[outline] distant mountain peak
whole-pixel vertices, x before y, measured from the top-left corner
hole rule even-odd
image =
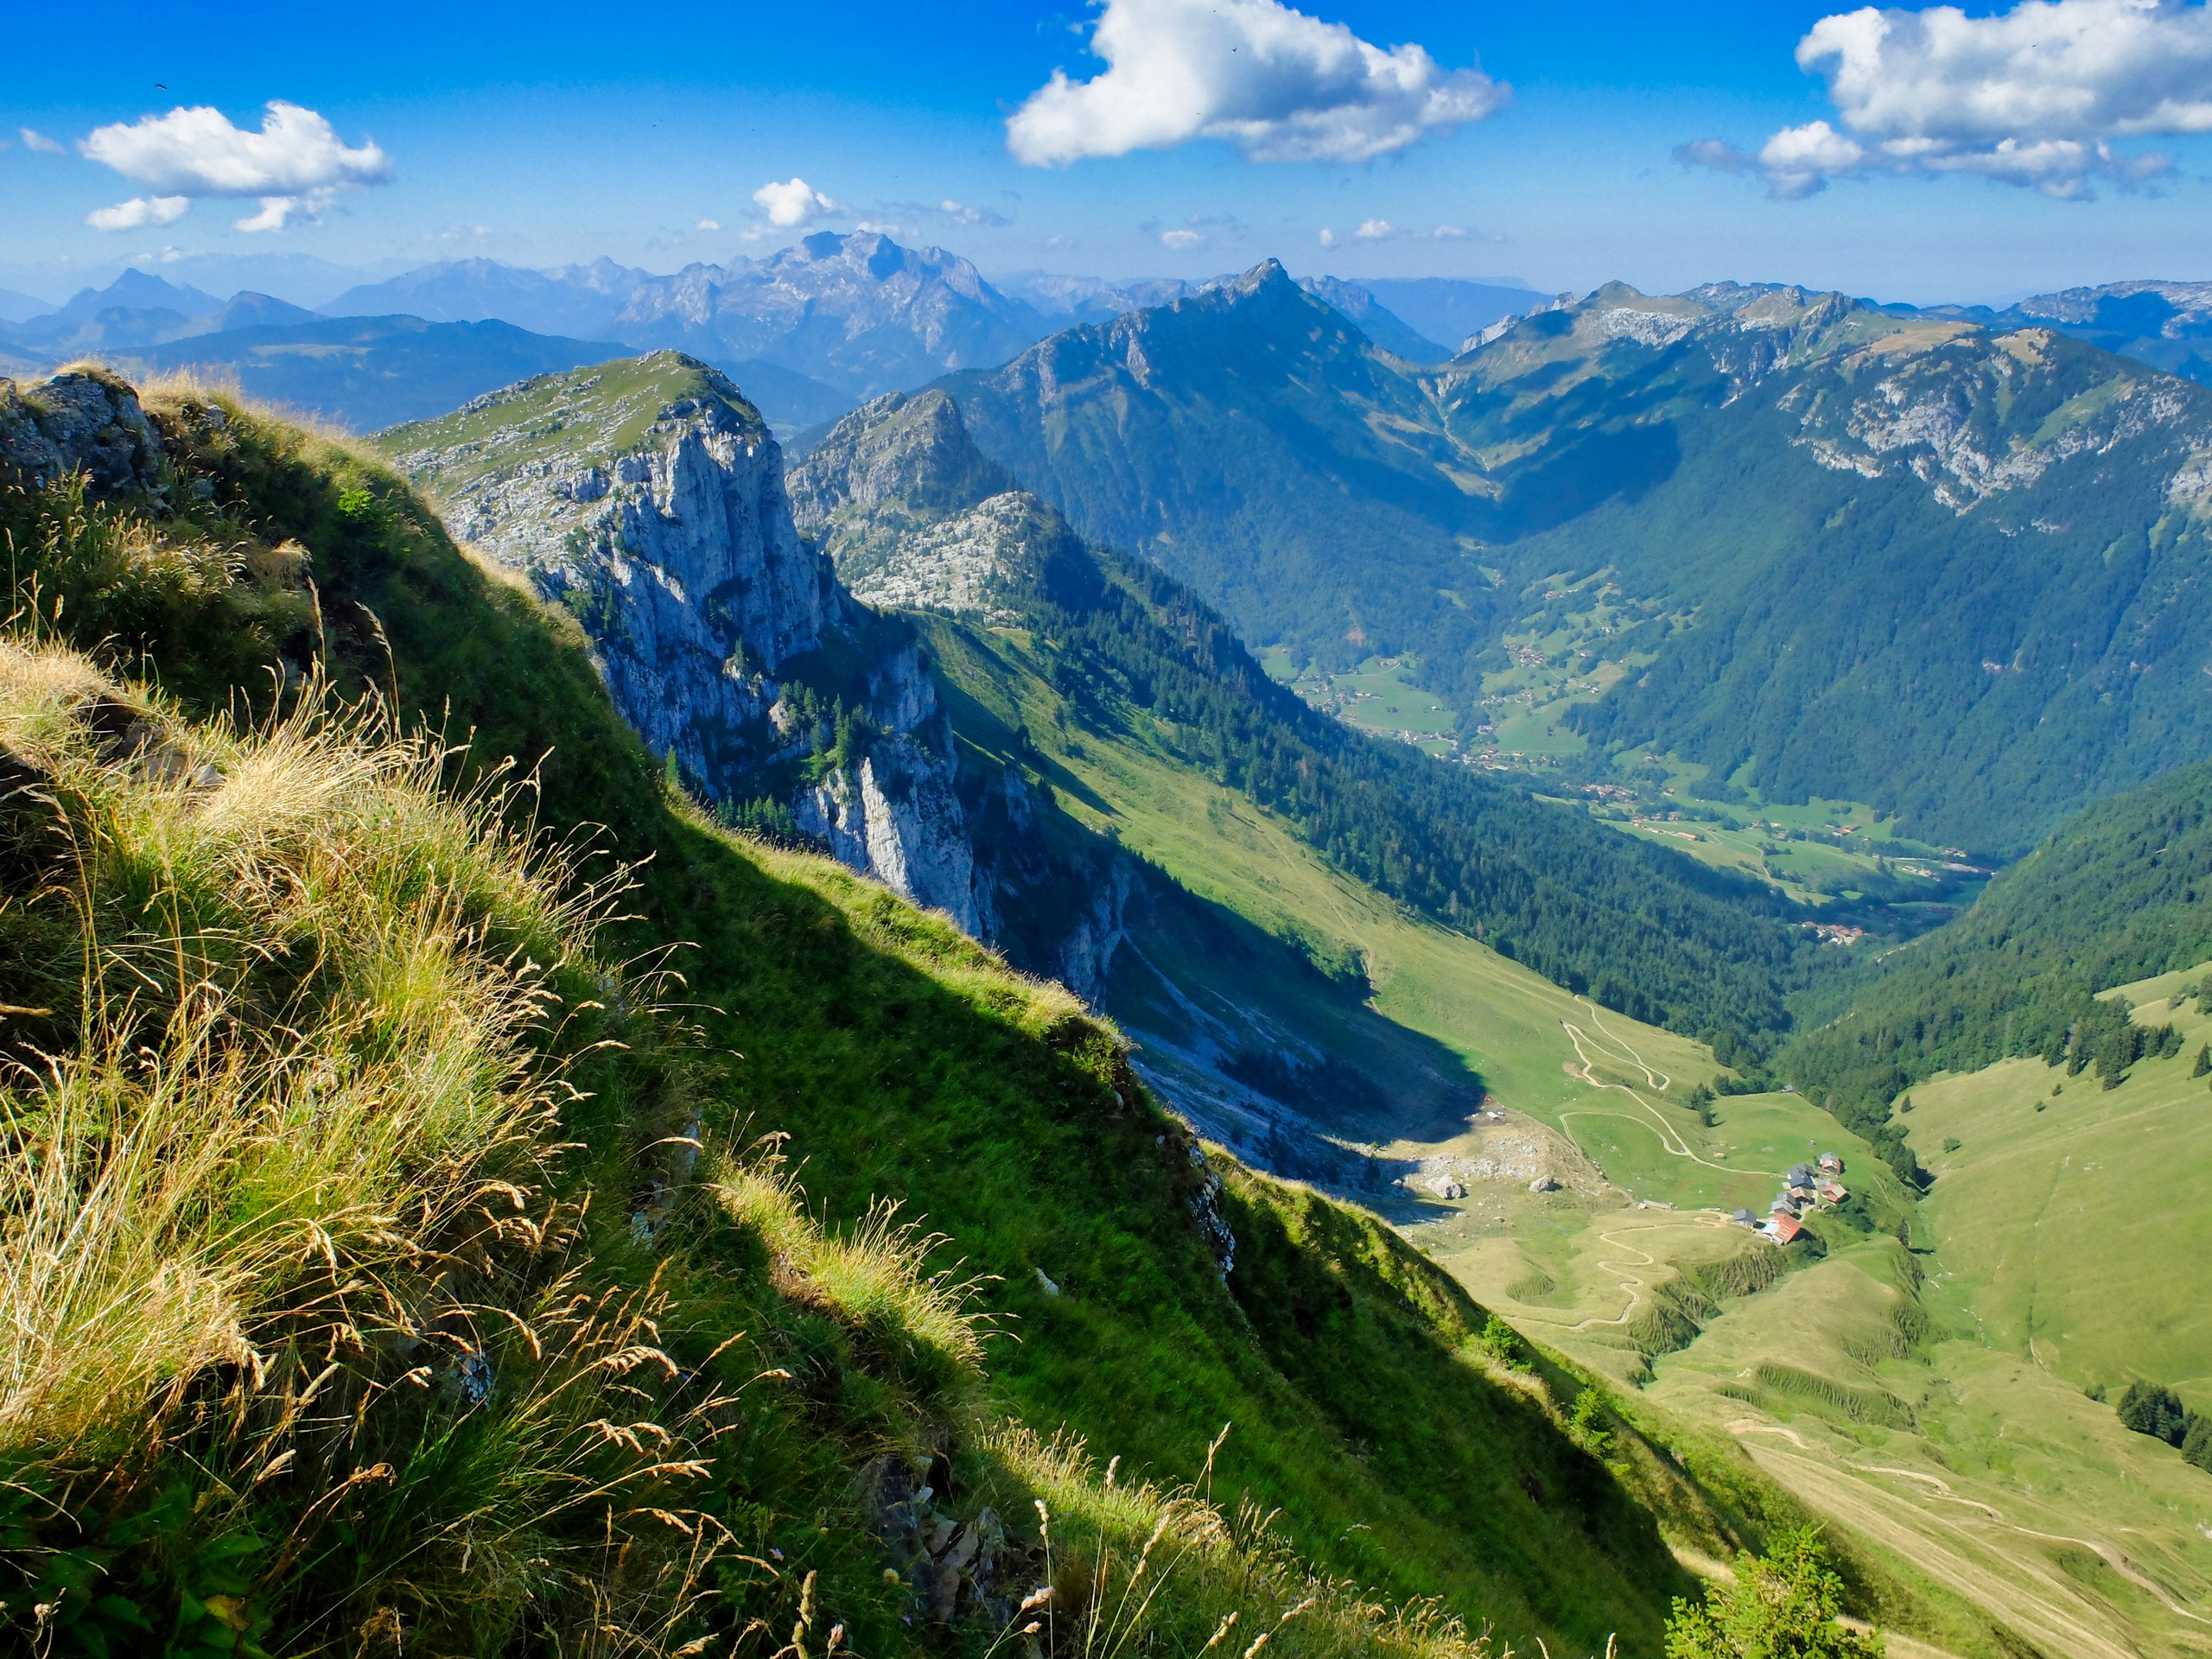
[[[126,269],[106,289],[82,289],[53,315],[58,320],[72,321],[91,319],[104,311],[123,308],[136,310],[168,310],[188,318],[210,315],[220,309],[223,302],[195,288],[176,284],[133,268]]]

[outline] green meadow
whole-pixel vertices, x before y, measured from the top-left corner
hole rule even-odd
[[[1648,1363],[1640,1400],[1695,1466],[1732,1446],[1814,1511],[1868,1547],[1932,1605],[1969,1603],[2039,1652],[2097,1658],[2212,1652],[2212,1478],[2165,1444],[2122,1427],[2109,1402],[2136,1378],[2172,1386],[2195,1408],[2212,1408],[2212,1298],[2206,1294],[2212,1221],[2202,1198],[2212,1176],[2212,1076],[2191,1076],[2212,1025],[2179,990],[2206,977],[2201,969],[2120,988],[2140,1024],[2174,1023],[2184,1040],[2177,1058],[2139,1061],[2116,1088],[2024,1059],[1915,1087],[1905,1123],[1934,1183],[1900,1237],[1820,1220],[1826,1250],[1752,1294],[1718,1297],[1688,1342],[1645,1356],[1636,1322],[1674,1274],[1710,1285],[1742,1248],[1707,1216],[1588,1206],[1549,1225],[1444,1229],[1435,1258],[1522,1327],[1587,1365],[1627,1381]],[[1887,1174],[1825,1115],[1791,1096],[1723,1097],[1704,1156],[1730,1165],[1802,1156],[1813,1138],[1847,1148],[1847,1184],[1877,1196]],[[1658,1163],[1624,1123],[1613,1149],[1581,1136],[1614,1174]],[[1678,1176],[1675,1192],[1689,1196],[1717,1175],[1700,1166]]]

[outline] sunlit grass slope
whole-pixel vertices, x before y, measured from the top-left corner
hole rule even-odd
[[[1879,1235],[1850,1242],[1758,1294],[1730,1300],[1689,1346],[1656,1358],[1648,1396],[1663,1410],[1736,1439],[1769,1475],[1882,1550],[1900,1571],[1966,1599],[2044,1652],[2097,1656],[2202,1653],[2212,1631],[2212,1479],[2168,1445],[2122,1427],[2111,1404],[2131,1380],[2162,1382],[2201,1409],[2208,1401],[2204,1187],[2212,1143],[2212,1075],[2193,1075],[2212,1023],[2181,989],[2204,978],[2201,967],[2127,985],[2108,993],[2142,1024],[2177,1027],[2181,1053],[2138,1060],[2110,1090],[2097,1075],[2018,1058],[1915,1086],[1904,1122],[1935,1182],[1914,1217],[1910,1254]]]
[[[1020,727],[1051,765],[1046,778],[1069,813],[1163,868],[1184,887],[1301,949],[1325,970],[1365,975],[1375,1007],[1390,1022],[1441,1046],[1499,1100],[1556,1124],[1558,1111],[1587,1093],[1564,1070],[1578,1058],[1566,1023],[1591,1024],[1591,1005],[1468,937],[1428,924],[1334,869],[1281,822],[1237,791],[1217,785],[1165,752],[1141,715],[1098,728],[1052,690],[1046,669],[1019,631],[988,632],[933,620],[927,625],[941,671],[974,707],[967,728],[984,734]],[[1600,1014],[1605,1025],[1631,1033],[1637,1050],[1687,1082],[1715,1074],[1711,1055],[1689,1039],[1613,1013]],[[1205,979],[1204,963],[1179,963],[1180,977]],[[1142,982],[1119,988],[1139,995]]]
[[[161,716],[185,760],[113,785],[160,795],[258,906],[315,885],[291,864],[265,874],[215,835],[201,756],[251,742],[188,721],[238,690],[267,702],[277,649],[325,648],[352,688],[376,687],[470,742],[456,778],[512,754],[534,771],[538,820],[645,862],[617,919],[541,937],[505,918],[499,883],[552,906],[575,880],[518,842],[474,889],[470,849],[506,832],[504,810],[416,843],[365,785],[324,819],[422,877],[385,930],[349,931],[344,904],[307,945],[247,950],[253,931],[178,906],[174,866],[146,854],[124,976],[217,949],[245,950],[249,995],[226,1042],[354,1044],[445,1077],[375,1009],[389,995],[432,1030],[464,1010],[407,928],[440,924],[486,982],[518,980],[497,1065],[452,1056],[453,1088],[517,1091],[529,1136],[492,1128],[458,1145],[460,1192],[518,1191],[517,1264],[436,1240],[468,1263],[467,1347],[444,1344],[415,1406],[322,1440],[297,1513],[346,1517],[307,1569],[283,1545],[294,1522],[281,1472],[261,1486],[191,1448],[253,1541],[227,1579],[164,1580],[147,1605],[268,1620],[287,1649],[442,1628],[447,1645],[493,1649],[625,1605],[642,1651],[702,1624],[741,1641],[747,1620],[839,1622],[861,1652],[902,1650],[910,1583],[885,1581],[854,1473],[886,1446],[945,1462],[936,1501],[957,1522],[990,1503],[1007,1522],[1008,1574],[1046,1570],[1030,1495],[1075,1507],[1073,1599],[1102,1561],[1125,1575],[1169,1498],[1105,1485],[999,1421],[1076,1433],[1130,1478],[1210,1478],[1217,1498],[1247,1492],[1308,1561],[1560,1650],[1653,1649],[1668,1599],[1688,1584],[1618,1478],[1562,1431],[1578,1381],[1554,1368],[1510,1387],[1477,1342],[1483,1311],[1399,1241],[1305,1193],[1236,1170],[1222,1202],[1246,1256],[1225,1284],[1192,1217],[1208,1173],[1136,1083],[1113,1033],[957,933],[825,861],[737,843],[661,792],[657,770],[611,713],[575,629],[467,564],[403,485],[365,460],[241,410],[180,392],[160,412],[193,513],[157,535],[228,551],[150,608],[130,512],[10,500],[8,529],[45,575],[46,614],[173,685],[189,706]],[[643,1454],[651,1479],[689,1484],[619,1518],[658,1541],[623,1554],[601,1497],[543,1522],[580,1564],[498,1582],[497,1605],[480,1605],[467,1540],[491,1511],[444,1471],[457,1460],[531,1520],[537,1475],[569,1442],[510,1459],[504,1382],[573,1351],[598,1387],[597,1348],[552,1343],[521,1296],[550,1294],[561,1270],[614,1305],[589,1340],[620,1342],[653,1388],[730,1395],[687,1452],[685,1400],[585,1412],[583,1458]],[[1231,1610],[1255,1630],[1314,1592],[1323,1600],[1275,1642],[1319,1652],[1450,1649],[1459,1636],[1307,1585],[1306,1568],[1246,1527],[1185,1505],[1164,1535],[1188,1541],[1184,1587],[1153,1603],[1172,1645],[1192,1648]],[[423,1313],[403,1294],[346,1314],[355,1391],[397,1387]],[[60,943],[13,952],[13,1007],[71,1007],[72,879],[38,878]],[[79,1539],[86,1562],[197,1560],[212,1537],[192,1475],[169,1532]],[[238,1373],[191,1354],[156,1366],[196,1434]],[[302,1227],[285,1185],[270,1188],[292,1255],[326,1277],[352,1274],[346,1237]],[[190,642],[224,626],[243,592],[271,620],[214,676]],[[743,1147],[777,1131],[817,1218],[789,1207]],[[686,1579],[690,1533],[648,1511],[729,1528],[739,1554]],[[400,1565],[372,1570],[361,1517],[388,1484],[428,1512],[386,1510],[381,1533]],[[327,1350],[334,1306],[309,1299],[301,1363]],[[871,1207],[887,1199],[946,1238],[926,1250]],[[88,766],[115,770],[99,718],[73,716]],[[696,1034],[645,1007],[653,969],[684,975],[664,984]],[[276,1420],[302,1371],[260,1376]],[[517,1560],[563,1560],[517,1534]],[[400,804],[436,818],[422,780]],[[983,1374],[965,1333],[984,1315]],[[963,1313],[943,1276],[975,1281]],[[720,1598],[686,1614],[686,1584]],[[374,1211],[410,1214],[404,1187]],[[658,1342],[622,1334],[651,1317]]]
[[[2212,1033],[2194,997],[2174,1001],[2180,987],[2203,974],[2170,973],[2109,994],[2133,1007],[2138,1024],[2176,1026],[2183,1051],[2172,1058],[2138,1060],[2118,1088],[2102,1089],[2096,1076],[2017,1059],[1916,1089],[1910,1122],[1916,1147],[1938,1179],[1924,1208],[1948,1270],[1975,1287],[1972,1304],[1987,1340],[2078,1387],[2104,1384],[2114,1395],[2138,1377],[2177,1387],[2200,1410],[2212,1402],[2212,1077],[2194,1074],[2196,1057]],[[2212,1475],[2203,1497],[2212,1505]]]

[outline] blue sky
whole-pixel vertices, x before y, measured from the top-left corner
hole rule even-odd
[[[1623,278],[1657,291],[1720,277],[1791,281],[1910,301],[1986,300],[2126,276],[2212,277],[2212,60],[2196,61],[2204,5],[2176,0],[2061,0],[2152,19],[2138,68],[2101,72],[2090,114],[2032,114],[2017,133],[1960,111],[1934,45],[1912,59],[1893,28],[1870,92],[1799,67],[1797,45],[1835,6],[1781,4],[1441,5],[1407,0],[1300,0],[1300,9],[1378,48],[1418,42],[1445,92],[1501,108],[1368,154],[1325,124],[1320,159],[1254,159],[1295,144],[1272,115],[1257,138],[1208,130],[1114,154],[1109,110],[1078,86],[1051,165],[1026,165],[1009,151],[1007,121],[1058,67],[1079,85],[1106,69],[1087,49],[1101,14],[1090,4],[868,3],[765,7],[383,6],[375,8],[106,4],[90,39],[84,11],[46,6],[12,19],[0,92],[0,284],[60,296],[87,271],[173,253],[295,251],[363,267],[478,254],[539,265],[607,256],[658,269],[774,248],[805,226],[770,225],[754,194],[769,182],[804,179],[822,226],[872,223],[967,254],[989,272],[1037,268],[1110,275],[1207,275],[1275,254],[1300,272],[1517,277],[1549,290]],[[275,99],[321,117],[351,171],[323,188],[302,173],[271,230],[243,232],[268,194],[212,195],[113,144],[135,175],[81,153],[94,132],[207,105],[251,133]],[[1121,0],[1124,38],[1171,54],[1215,22],[1204,0]],[[104,232],[85,222],[99,211],[141,222]],[[1979,6],[1967,20],[2012,28],[2005,8]],[[1510,97],[1455,74],[1477,65]],[[1707,166],[1675,158],[1702,140]]]

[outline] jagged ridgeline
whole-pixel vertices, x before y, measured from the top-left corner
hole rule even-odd
[[[1230,617],[1244,639],[1333,671],[1377,654],[1412,653],[1420,681],[1457,704],[1466,735],[1484,721],[1485,673],[1509,667],[1506,636],[1579,635],[1573,725],[1599,766],[1637,745],[1698,762],[1716,786],[1872,803],[1924,836],[2014,856],[2088,800],[2145,782],[2212,741],[2190,619],[2204,580],[2212,391],[2020,320],[1900,315],[1834,294],[1723,283],[1661,297],[1616,284],[1490,330],[1469,353],[1426,369],[1399,360],[1270,263],[1205,293],[1046,339],[1004,365],[944,379],[982,449],[1062,510],[1083,537],[1154,559]],[[1600,589],[1619,602],[1607,621],[1593,610]]]
[[[1149,1102],[1115,1038],[1075,1001],[830,860],[728,835],[693,804],[615,712],[575,623],[462,556],[423,499],[366,456],[189,389],[140,404],[120,384],[74,374],[0,396],[1,518],[18,590],[0,662],[0,741],[10,776],[0,930],[8,1367],[0,1377],[0,1600],[12,1637],[75,1650],[760,1652],[892,1654],[1032,1640],[1050,1654],[1201,1647],[1235,1613],[1231,1640],[1311,1654],[1481,1652],[1454,1618],[1556,1652],[1655,1651],[1669,1597],[1688,1587],[1639,1495],[1697,1548],[1725,1549],[1738,1523],[1624,1428],[1602,1463],[1569,1434],[1566,1411],[1587,1381],[1548,1361],[1509,1375],[1478,1339],[1484,1312],[1386,1229],[1202,1152]]]

